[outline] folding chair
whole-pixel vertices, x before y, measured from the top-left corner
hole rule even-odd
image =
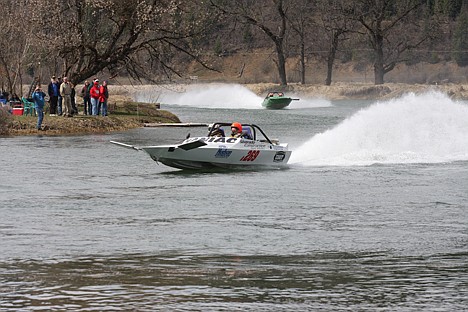
[[[29,115],[34,116],[36,115],[35,108],[35,104],[24,97],[21,98],[24,108],[23,115]]]

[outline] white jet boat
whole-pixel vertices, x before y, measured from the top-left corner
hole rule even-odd
[[[180,169],[232,168],[277,168],[286,167],[291,154],[287,143],[280,144],[278,140],[273,140],[269,139],[262,129],[258,126],[254,124],[246,124],[242,125],[242,136],[237,138],[224,136],[224,128],[230,129],[231,123],[226,123],[218,122],[209,126],[209,133],[205,136],[193,137],[189,137],[180,144],[139,147],[115,141],[109,141],[119,146],[136,150],[142,150],[149,154],[153,160],[164,165]]]

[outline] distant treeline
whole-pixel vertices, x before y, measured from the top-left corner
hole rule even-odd
[[[454,61],[460,66],[468,66],[468,0],[356,0],[347,1],[337,0],[325,0],[307,1],[303,0],[275,1],[220,1],[212,0],[211,4],[216,6],[223,14],[223,18],[213,25],[204,44],[212,48],[215,55],[231,55],[237,52],[269,47],[276,52],[277,57],[273,60],[277,66],[282,84],[287,83],[283,60],[292,57],[299,58],[302,63],[302,81],[304,82],[306,62],[311,59],[321,60],[328,63],[327,84],[331,84],[333,67],[338,62],[369,62],[374,65],[375,84],[384,83],[384,75],[393,69],[399,63],[410,65],[422,62],[435,63],[442,61]]]
[[[66,76],[76,84],[95,76],[122,77],[153,82],[168,81],[190,75],[189,65],[195,61],[207,69],[217,70],[212,64],[217,57],[244,52],[248,53],[260,49],[268,49],[273,52],[270,57],[277,70],[280,84],[288,84],[288,74],[285,65],[290,58],[299,59],[300,82],[305,83],[307,61],[316,60],[326,63],[328,69],[325,83],[330,84],[333,79],[333,68],[344,62],[368,62],[373,65],[375,84],[383,84],[385,75],[399,63],[414,64],[421,62],[436,63],[442,61],[454,62],[459,66],[468,66],[468,1],[464,0],[209,0],[205,1],[193,0],[38,0],[20,1],[0,0],[3,9],[0,38],[0,86],[11,93],[19,93],[21,85],[30,83],[36,76],[45,84],[51,75]]]

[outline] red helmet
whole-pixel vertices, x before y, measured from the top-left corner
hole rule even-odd
[[[232,122],[231,128],[233,128],[233,127],[238,129],[239,132],[242,132],[242,125],[240,123],[236,122],[234,122],[233,124]]]

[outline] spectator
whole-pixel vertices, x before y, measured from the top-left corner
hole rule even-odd
[[[90,91],[90,85],[89,81],[85,81],[85,83],[81,91],[81,96],[83,97],[84,111],[84,115],[91,115],[92,109],[91,110]]]
[[[62,105],[63,101],[62,95],[60,93],[60,89],[61,85],[63,82],[61,77],[58,77],[57,84],[59,88],[58,96],[57,109],[57,113],[58,115],[62,115],[63,109]]]
[[[76,101],[75,97],[76,97],[75,85],[73,83],[69,82],[71,90],[70,98],[71,98],[72,115],[76,115],[78,114],[78,110],[76,105]]]
[[[13,93],[10,99],[10,103],[14,104],[15,103],[20,103],[21,101],[21,100],[17,94],[15,93]]]
[[[46,95],[42,90],[40,86],[37,86],[34,91],[32,95],[32,98],[35,104],[35,109],[38,117],[36,129],[40,131],[42,129],[41,127],[44,115],[44,111],[45,97]]]
[[[100,88],[99,104],[101,108],[101,114],[102,116],[106,116],[108,115],[107,106],[108,94],[107,81],[103,81],[103,83]]]
[[[8,99],[9,97],[9,93],[6,91],[2,91],[0,94],[4,97],[2,98]]]
[[[90,90],[90,94],[92,109],[92,115],[98,115],[98,106],[99,102],[100,92],[99,80],[97,79],[95,79],[93,83],[93,85]]]
[[[58,99],[59,93],[59,89],[60,87],[57,81],[55,76],[51,76],[51,81],[48,86],[48,92],[50,104],[50,107],[49,112],[50,116],[56,116],[57,112]]]
[[[63,109],[63,116],[66,117],[72,117],[71,95],[72,92],[70,83],[68,82],[68,78],[64,76],[62,84],[60,86],[60,94],[63,99],[64,108]]]
[[[6,106],[8,101],[8,98],[3,95],[3,92],[0,92],[0,107]]]

